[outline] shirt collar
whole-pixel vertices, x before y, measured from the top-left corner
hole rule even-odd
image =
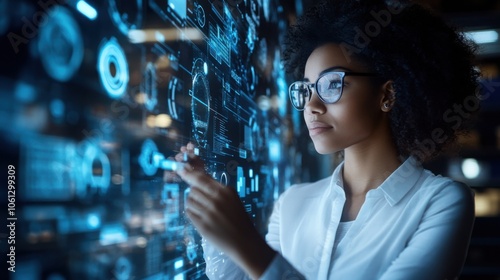
[[[404,161],[378,188],[384,193],[385,197],[390,205],[393,206],[399,202],[413,187],[420,177],[423,171],[423,168],[419,162],[414,157],[410,157]]]
[[[413,157],[409,157],[378,187],[374,190],[369,191],[369,193],[373,191],[379,192],[381,191],[384,195],[390,206],[393,206],[399,202],[412,188],[420,177],[423,170],[423,168],[419,162]],[[343,186],[343,180],[342,173],[344,162],[341,162],[333,172],[330,184],[330,190],[344,195]]]

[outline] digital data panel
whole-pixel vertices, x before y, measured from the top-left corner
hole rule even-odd
[[[8,183],[0,195],[3,228],[0,233],[3,270],[1,274],[13,279],[204,279],[205,264],[200,236],[183,213],[189,187],[168,175],[179,166],[171,157],[190,141],[196,145],[196,153],[205,160],[207,172],[220,182],[236,189],[248,213],[264,235],[275,198],[293,182],[292,175],[301,158],[294,139],[299,133],[297,113],[291,113],[287,92],[287,82],[281,65],[280,46],[288,24],[281,1],[245,0],[56,0],[16,1],[0,0],[0,45],[2,50],[0,66],[0,144],[2,168]]]

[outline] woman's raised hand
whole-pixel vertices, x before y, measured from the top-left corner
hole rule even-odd
[[[221,249],[250,274],[256,278],[262,274],[274,255],[274,251],[270,248],[255,228],[242,203],[236,191],[232,188],[221,184],[206,173],[203,161],[194,154],[194,146],[191,142],[181,148],[181,152],[174,157],[178,161],[188,161],[176,173],[191,187],[186,204],[186,214],[198,230],[207,240]]]

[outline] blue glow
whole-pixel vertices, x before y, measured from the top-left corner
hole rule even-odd
[[[97,146],[89,143],[86,148],[83,157],[82,172],[90,185],[93,189],[93,191],[101,190],[101,193],[106,193],[109,187],[111,180],[111,167],[109,159],[105,153]],[[99,162],[101,166],[101,174],[94,174],[93,167],[95,162]]]
[[[125,242],[128,238],[128,235],[126,231],[122,225],[118,224],[116,225],[107,225],[103,227],[100,233],[100,238],[99,242],[103,245],[107,245]]]
[[[208,66],[206,62],[204,62],[203,67],[204,73],[207,74],[208,74]]]
[[[244,198],[246,194],[246,189],[245,191],[246,185],[244,174],[244,171],[242,167],[238,165],[237,170],[237,191],[240,197],[243,198]]]
[[[279,161],[281,158],[280,142],[279,141],[275,139],[271,139],[269,142],[269,157],[271,161]]]
[[[181,163],[173,160],[163,159],[165,160],[160,161],[159,167],[164,170],[173,171],[175,171],[183,167],[185,165]]]
[[[465,36],[472,40],[476,43],[478,44],[482,44],[493,43],[498,41],[499,35],[497,31],[493,30],[483,30],[481,31],[475,31],[465,32]]]
[[[64,117],[65,105],[62,100],[58,99],[55,99],[51,101],[50,106],[50,111],[53,117],[58,118]]]
[[[151,139],[148,139],[144,141],[144,142],[141,149],[141,153],[139,157],[139,163],[142,168],[144,173],[149,176],[150,176],[154,175],[157,171],[157,167],[154,163],[153,158],[154,154],[158,152],[158,149],[156,145]]]
[[[175,269],[177,269],[181,268],[184,264],[183,260],[182,259],[180,260],[175,261],[174,266]]]
[[[110,40],[106,41],[100,49],[97,68],[100,76],[101,83],[106,91],[107,91],[110,97],[115,98],[122,97],[126,91],[129,80],[128,63],[124,52],[116,38],[112,37]]]
[[[90,214],[87,218],[87,222],[90,227],[95,229],[99,227],[100,223],[100,221],[99,217],[95,214]]]
[[[78,24],[72,16],[71,12],[67,9],[61,6],[57,6],[50,11],[44,24],[40,29],[40,33],[38,43],[38,52],[42,54],[40,57],[45,70],[49,76],[58,81],[65,82],[72,78],[76,73],[82,63],[84,54],[84,49],[82,36]]]
[[[94,20],[97,16],[98,14],[95,8],[90,5],[86,2],[82,0],[79,0],[76,5],[77,10],[91,20]]]
[[[143,11],[143,0],[129,0],[125,1],[119,0],[109,0],[109,5],[108,12],[113,22],[122,34],[127,35],[131,34],[129,32],[134,30],[140,28],[142,23]],[[119,4],[121,1],[120,8],[125,2],[128,7],[133,7],[134,11],[130,10],[127,12],[121,12],[117,5],[117,1]]]
[[[187,15],[187,1],[185,0],[169,0],[168,3],[169,7],[177,13],[181,19],[185,19]]]
[[[239,149],[239,154],[240,158],[246,159],[247,157],[247,151],[243,149]]]
[[[34,100],[36,96],[36,88],[32,85],[22,81],[20,81],[16,84],[15,88],[14,93],[15,91],[15,97],[19,100],[25,102],[30,102]]]
[[[144,106],[145,104],[146,109],[150,110],[151,111],[154,109],[157,104],[157,82],[156,69],[153,63],[149,62],[146,67],[146,72],[144,78],[144,91],[146,94],[146,100]]]

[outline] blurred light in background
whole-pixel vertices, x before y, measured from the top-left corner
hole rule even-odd
[[[491,179],[491,167],[488,161],[481,160],[474,158],[455,158],[449,160],[448,165],[448,170],[447,174],[454,180],[461,181],[473,187],[478,187],[482,186]]]
[[[477,160],[472,158],[467,158],[462,161],[461,167],[463,175],[468,179],[473,179],[477,178],[481,171],[479,164]]]
[[[81,0],[77,2],[76,6],[77,10],[91,20],[94,20],[97,16],[98,14],[95,8],[90,5],[86,2],[82,0]]]
[[[475,213],[477,217],[485,217],[500,216],[500,189],[495,189],[491,188],[481,191],[476,190],[475,197]]]
[[[493,43],[498,41],[498,36],[499,38],[498,32],[495,30],[482,30],[480,31],[471,31],[465,32],[465,36],[474,41],[475,43],[480,44]]]
[[[181,30],[173,28],[167,28],[165,29],[144,29],[130,30],[128,34],[129,41],[134,44],[147,43],[163,42],[184,41],[200,41],[204,39],[203,35],[198,29],[194,28],[185,28]]]

